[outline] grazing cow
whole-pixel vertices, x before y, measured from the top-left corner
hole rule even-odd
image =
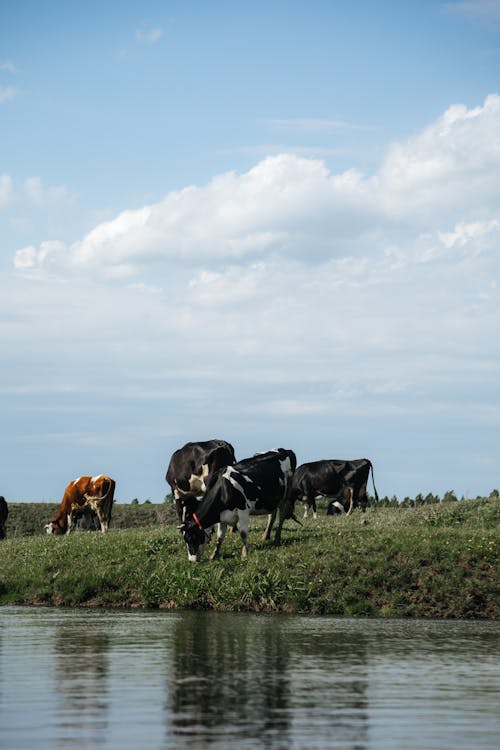
[[[371,462],[367,459],[358,459],[354,460],[322,460],[303,464],[298,467],[293,480],[290,495],[290,501],[293,505],[296,500],[303,500],[305,505],[304,516],[306,518],[310,507],[316,519],[317,513],[316,498],[319,494],[331,499],[326,510],[328,515],[345,512],[349,515],[353,509],[359,506],[365,512],[367,504],[366,486],[371,468],[373,481],[373,470]],[[374,493],[378,500],[377,492],[373,482]]]
[[[7,520],[8,514],[8,505],[3,496],[0,496],[0,539],[5,539],[6,535],[5,525]]]
[[[334,461],[320,460],[314,462],[304,463],[298,467],[292,479],[290,491],[290,504],[293,509],[296,501],[303,501],[305,505],[304,517],[307,517],[308,509],[312,507],[314,518],[317,517],[316,497],[320,495],[330,498],[341,498],[348,507],[348,513],[352,511],[353,499],[353,491],[347,484],[341,474],[333,465]],[[343,508],[339,501],[335,500]]]
[[[247,541],[249,514],[269,514],[268,522],[263,539],[269,539],[274,521],[279,510],[279,521],[275,536],[275,543],[280,544],[281,530],[285,518],[293,517],[288,502],[288,493],[290,482],[296,467],[296,457],[293,451],[280,448],[256,455],[217,471],[210,478],[204,498],[200,502],[195,512],[188,516],[180,528],[187,544],[189,560],[196,562],[210,538],[213,525],[219,524],[216,547],[212,555],[212,560],[217,558],[228,525],[238,526],[243,544],[242,557],[246,557],[248,553]]]
[[[115,488],[115,481],[108,476],[100,475],[95,477],[85,476],[72,481],[66,488],[56,516],[52,520],[45,528],[47,533],[57,535],[68,534],[72,531],[75,521],[82,515],[89,517],[89,512],[93,512],[97,515],[102,533],[106,533],[110,522]]]
[[[362,459],[344,460],[333,460],[334,465],[346,484],[352,491],[352,504],[347,513],[359,506],[364,513],[368,503],[367,493],[366,490],[370,472],[371,472],[373,488],[376,501],[378,502],[378,494],[374,482],[373,466],[369,459],[363,458]],[[328,504],[327,510],[327,514],[341,513],[346,510],[343,504],[332,501]]]
[[[233,445],[223,440],[215,439],[203,442],[190,442],[175,451],[171,457],[166,476],[166,481],[170,486],[176,503],[176,507],[180,524],[184,521],[187,515],[191,515],[195,510],[199,502],[197,498],[205,493],[208,477],[215,471],[235,463],[235,455]]]

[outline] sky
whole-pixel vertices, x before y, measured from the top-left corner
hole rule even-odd
[[[81,475],[107,473],[117,481],[116,499],[162,502],[168,490],[165,475],[171,453],[186,442],[220,437],[233,443],[238,460],[277,446],[294,449],[299,463],[328,458],[370,458],[379,495],[404,497],[453,490],[460,498],[486,494],[500,485],[500,0],[308,1],[233,2],[4,0],[0,5],[0,493],[12,501],[57,501],[69,481]]]

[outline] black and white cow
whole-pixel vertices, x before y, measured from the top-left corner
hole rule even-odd
[[[166,475],[166,481],[170,485],[176,504],[179,522],[183,522],[186,516],[192,514],[198,505],[198,498],[205,493],[207,479],[214,471],[235,463],[235,455],[233,446],[224,440],[214,439],[209,441],[199,442],[190,442],[175,451],[171,457]]]
[[[292,509],[297,501],[303,501],[305,506],[304,517],[307,517],[308,510],[312,507],[314,518],[317,517],[316,497],[320,495],[334,500],[343,508],[344,503],[348,508],[349,513],[351,509],[353,493],[333,464],[333,461],[325,460],[319,460],[314,462],[304,463],[298,467],[292,479],[289,498]],[[342,505],[337,498],[342,499]]]
[[[6,501],[4,497],[0,495],[0,539],[5,539],[6,535],[5,527],[8,516],[8,506]]]
[[[367,491],[367,485],[369,477],[371,471],[373,489],[376,501],[378,502],[378,495],[374,481],[373,467],[370,459],[362,458],[363,459],[341,460],[334,460],[333,463],[346,484],[352,491],[352,503],[347,512],[351,512],[353,508],[360,507],[364,513],[368,504]],[[327,510],[327,514],[341,513],[346,510],[345,504],[340,503],[340,507],[334,499],[328,505]]]
[[[263,539],[269,539],[276,516],[279,511],[279,520],[275,535],[275,543],[279,545],[281,538],[281,530],[285,519],[292,516],[288,502],[288,493],[290,482],[296,467],[296,457],[293,451],[279,448],[256,455],[217,471],[210,477],[205,495],[194,512],[188,516],[180,528],[187,544],[189,561],[197,562],[210,538],[213,527],[218,524],[217,544],[210,559],[217,559],[228,525],[238,526],[243,544],[242,557],[246,557],[248,553],[247,538],[250,515],[269,514],[268,522]]]

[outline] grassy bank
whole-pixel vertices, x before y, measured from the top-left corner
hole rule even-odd
[[[247,561],[240,560],[241,543],[237,535],[227,534],[220,561],[189,564],[184,545],[173,524],[111,529],[108,535],[82,532],[58,539],[44,535],[9,538],[0,544],[0,603],[88,606],[190,608],[226,610],[275,611],[352,616],[471,618],[498,619],[498,552],[500,524],[500,503],[498,499],[477,499],[412,508],[376,508],[347,517],[321,517],[307,520],[302,528],[288,520],[280,548],[259,541],[264,522],[255,518],[250,532],[250,553]]]
[[[44,527],[56,513],[59,507],[59,503],[38,503],[26,502],[20,503],[10,502],[9,507],[9,514],[6,528],[8,538],[45,534]],[[139,504],[113,504],[111,527],[115,529],[145,527],[157,524],[168,524],[175,523],[175,508],[173,503],[154,504],[149,502]]]

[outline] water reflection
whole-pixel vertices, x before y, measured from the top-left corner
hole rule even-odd
[[[353,620],[207,613],[117,612],[25,609],[9,607],[0,608],[0,749],[106,748],[164,750],[191,748],[224,748],[284,750],[299,748],[341,748],[345,750],[416,750],[423,746],[435,750],[452,747],[456,750],[496,750],[500,728],[498,717],[500,631],[496,623]]]
[[[56,627],[53,646],[57,700],[55,711],[60,731],[57,744],[61,749],[78,746],[93,747],[101,746],[108,727],[107,714],[109,704],[108,693],[109,650],[110,642],[109,635],[99,630],[93,631],[76,632],[73,623],[64,622]]]
[[[252,737],[259,737],[261,746],[272,748],[290,748],[293,734],[299,733],[309,744],[323,732],[343,748],[366,748],[368,724],[367,701],[367,647],[365,637],[342,633],[339,637],[327,626],[321,638],[311,640],[307,619],[303,618],[304,630],[294,631],[282,630],[280,618],[271,617],[233,616],[230,628],[221,628],[221,616],[191,613],[176,625],[172,642],[174,675],[169,681],[170,704],[168,709],[172,716],[172,730],[176,738],[175,747],[186,745],[201,748],[223,739],[228,727],[237,732],[239,744]]]
[[[297,650],[293,674],[294,678],[294,705],[296,720],[302,735],[312,743],[318,732],[331,738],[331,747],[356,748],[362,749],[368,746],[369,719],[368,710],[368,669],[369,649],[367,636],[362,632],[352,633],[348,630],[333,628],[331,621],[326,621],[324,629],[318,633],[304,633],[305,639],[293,641]]]
[[[267,746],[266,737],[277,738],[272,747],[286,747],[290,723],[289,711],[291,692],[289,669],[290,651],[279,629],[273,626],[271,620],[262,622],[261,627],[249,626],[250,617],[235,617],[229,627],[220,627],[223,621],[203,613],[191,613],[175,624],[172,642],[172,662],[173,674],[169,679],[170,702],[167,709],[172,718],[172,730],[177,739],[175,745],[182,748],[182,738],[186,738],[190,747],[203,747],[223,737],[229,728],[238,727],[240,739],[246,736],[261,736],[262,746]]]

